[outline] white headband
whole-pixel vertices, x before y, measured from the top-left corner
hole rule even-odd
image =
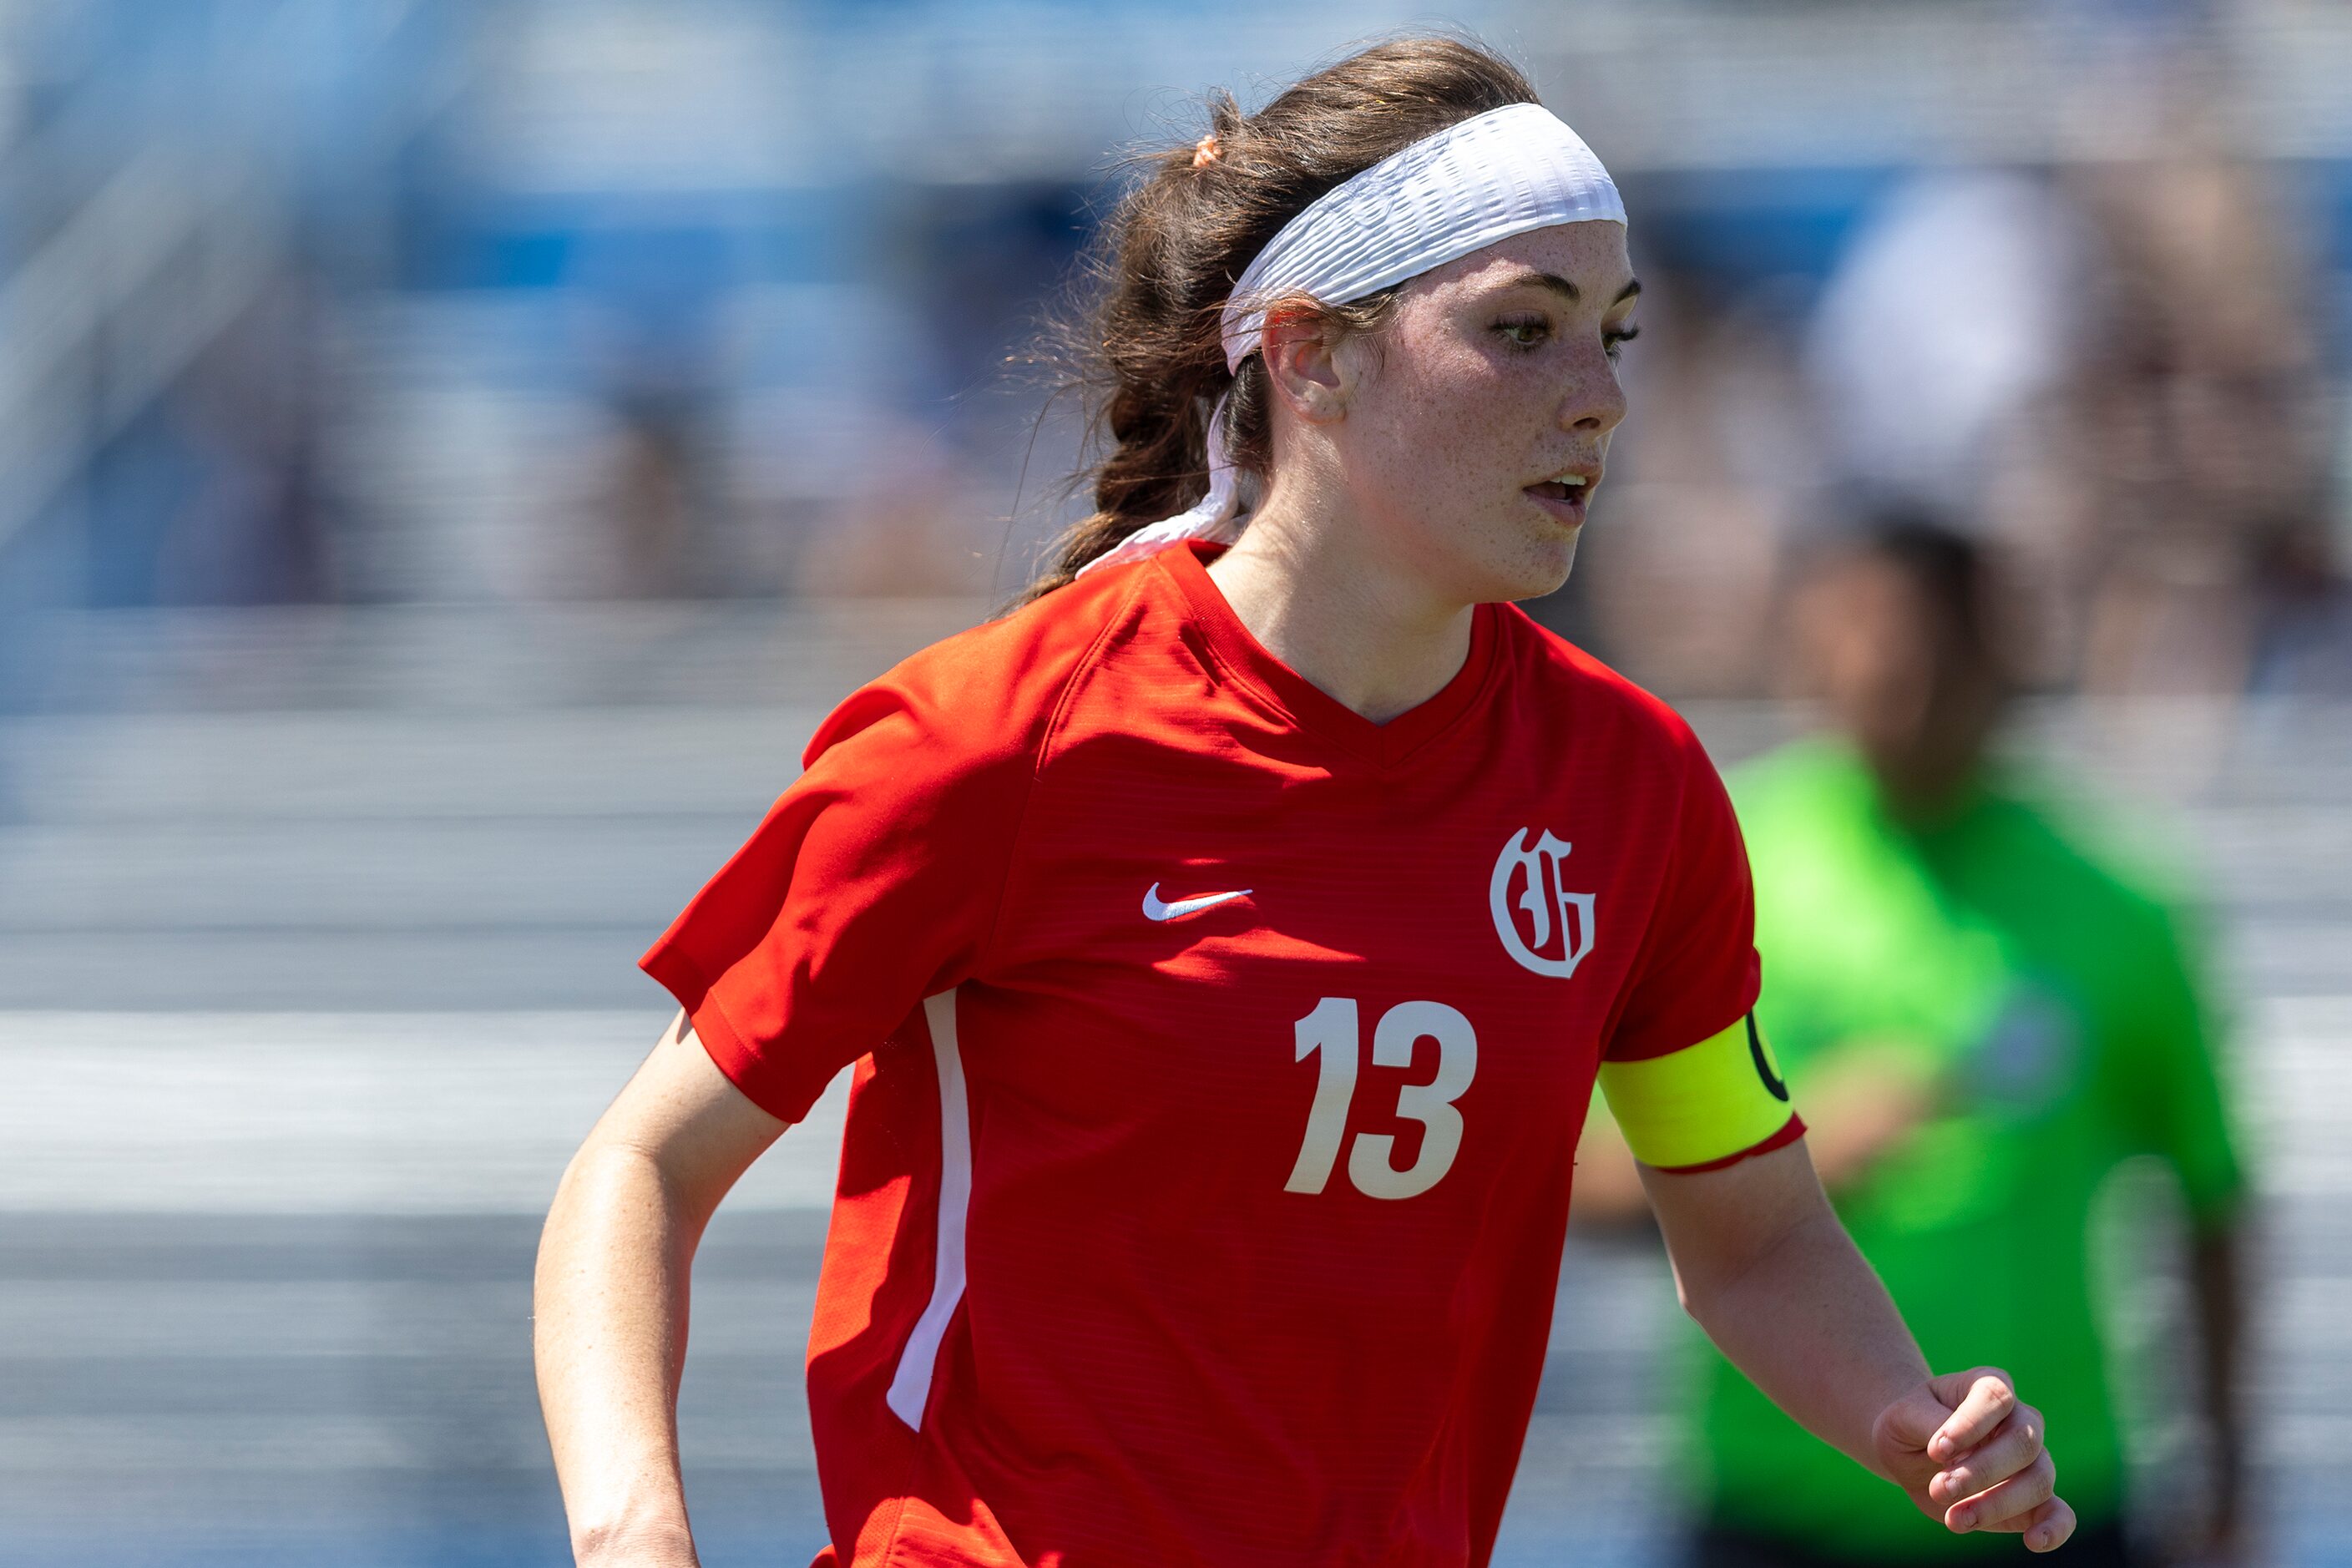
[[[1249,264],[1223,306],[1222,330],[1229,371],[1261,347],[1265,306],[1299,295],[1334,305],[1360,300],[1517,234],[1577,221],[1627,221],[1620,196],[1606,170],[1577,133],[1540,105],[1522,103],[1489,111],[1423,138],[1330,190],[1288,222]],[[1211,416],[1208,440],[1211,489],[1200,503],[1183,513],[1147,525],[1080,571],[1147,554],[1185,539],[1226,536],[1237,512],[1234,473],[1224,442],[1226,403],[1222,397]]]

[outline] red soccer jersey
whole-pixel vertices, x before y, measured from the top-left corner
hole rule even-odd
[[[1670,710],[1507,606],[1481,606],[1465,668],[1437,696],[1383,726],[1348,710],[1273,658],[1237,620],[1205,570],[1213,547],[1185,546],[1107,571],[921,653],[845,701],[811,742],[806,772],[646,957],[723,1072],[772,1114],[796,1121],[842,1066],[857,1063],[810,1350],[810,1408],[833,1545],[820,1564],[1242,1565],[1483,1563],[1489,1556],[1542,1370],[1579,1131],[1601,1058],[1643,1058],[1688,1047],[1738,1021],[1758,991],[1747,862],[1726,796],[1696,739]]]

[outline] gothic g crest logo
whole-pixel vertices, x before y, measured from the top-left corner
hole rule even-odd
[[[1513,959],[1533,973],[1568,978],[1591,949],[1595,932],[1595,895],[1565,890],[1565,862],[1572,847],[1546,830],[1530,847],[1527,841],[1536,830],[1523,827],[1507,838],[1490,877],[1489,903],[1497,935]]]

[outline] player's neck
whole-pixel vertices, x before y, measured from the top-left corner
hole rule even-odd
[[[1952,679],[1939,683],[1918,723],[1913,728],[1855,737],[1878,781],[1879,792],[1895,820],[1924,829],[1946,822],[1965,810],[1979,791],[1989,747],[2001,710],[1998,688],[1988,679]]]
[[[1981,788],[1985,738],[1981,733],[1937,734],[1923,738],[1906,748],[1881,747],[1865,752],[1888,813],[1899,823],[1924,830],[1946,824],[1965,810]]]
[[[1469,654],[1475,605],[1445,603],[1360,549],[1353,529],[1304,527],[1262,517],[1208,571],[1238,619],[1266,649],[1301,677],[1345,706],[1376,723],[1384,723],[1433,698],[1460,671]]]

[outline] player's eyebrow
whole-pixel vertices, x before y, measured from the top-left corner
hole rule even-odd
[[[1581,290],[1575,283],[1559,275],[1530,270],[1512,279],[1508,287],[1542,287],[1561,294],[1570,302],[1581,301]],[[1637,296],[1643,291],[1643,284],[1637,279],[1629,281],[1612,300],[1612,305]]]

